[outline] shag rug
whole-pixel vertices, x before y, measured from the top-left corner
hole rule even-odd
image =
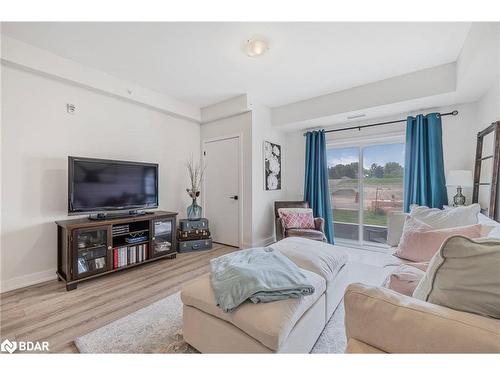
[[[182,339],[182,303],[178,292],[131,314],[76,339],[75,343],[80,353],[199,353]],[[346,339],[344,325],[344,308],[341,302],[310,353],[344,353],[346,345]]]

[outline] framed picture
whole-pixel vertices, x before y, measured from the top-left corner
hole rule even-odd
[[[264,140],[264,184],[265,190],[281,190],[281,163],[282,157],[281,150],[281,146]]]

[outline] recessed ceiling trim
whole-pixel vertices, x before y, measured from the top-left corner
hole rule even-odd
[[[366,114],[359,114],[357,115],[353,115],[345,117],[349,120],[354,119],[365,117],[366,117]]]
[[[317,119],[343,113],[348,113],[424,97],[433,96],[456,91],[456,63],[450,63],[418,71],[345,90],[278,107],[272,108],[272,123],[277,126]]]
[[[85,88],[140,104],[178,118],[200,123],[201,117],[200,109],[193,105],[182,102],[174,98],[164,95],[117,78],[108,74],[82,65],[73,61],[61,57],[44,50],[5,36],[1,35],[2,49],[1,64],[6,64],[48,77],[60,80]]]

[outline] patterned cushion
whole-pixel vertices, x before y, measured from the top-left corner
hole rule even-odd
[[[279,208],[278,211],[279,216],[282,220],[285,229],[292,229],[296,228],[305,229],[315,229],[313,213],[312,209],[308,208]]]

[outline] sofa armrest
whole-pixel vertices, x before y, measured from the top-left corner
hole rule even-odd
[[[347,287],[344,298],[346,333],[348,340],[354,339],[385,352],[394,353],[500,353],[500,320],[495,319],[451,309],[412,298],[384,288],[367,286],[362,284],[352,284]]]
[[[278,241],[286,237],[286,231],[281,218],[276,218],[276,223],[275,221],[276,229],[276,241]]]
[[[319,217],[315,218],[314,219],[315,229],[322,232],[323,233],[325,233],[325,227],[324,223],[325,223],[323,218]]]
[[[387,217],[387,244],[391,246],[396,246],[398,245],[403,232],[404,223],[408,214],[403,212],[390,212]]]

